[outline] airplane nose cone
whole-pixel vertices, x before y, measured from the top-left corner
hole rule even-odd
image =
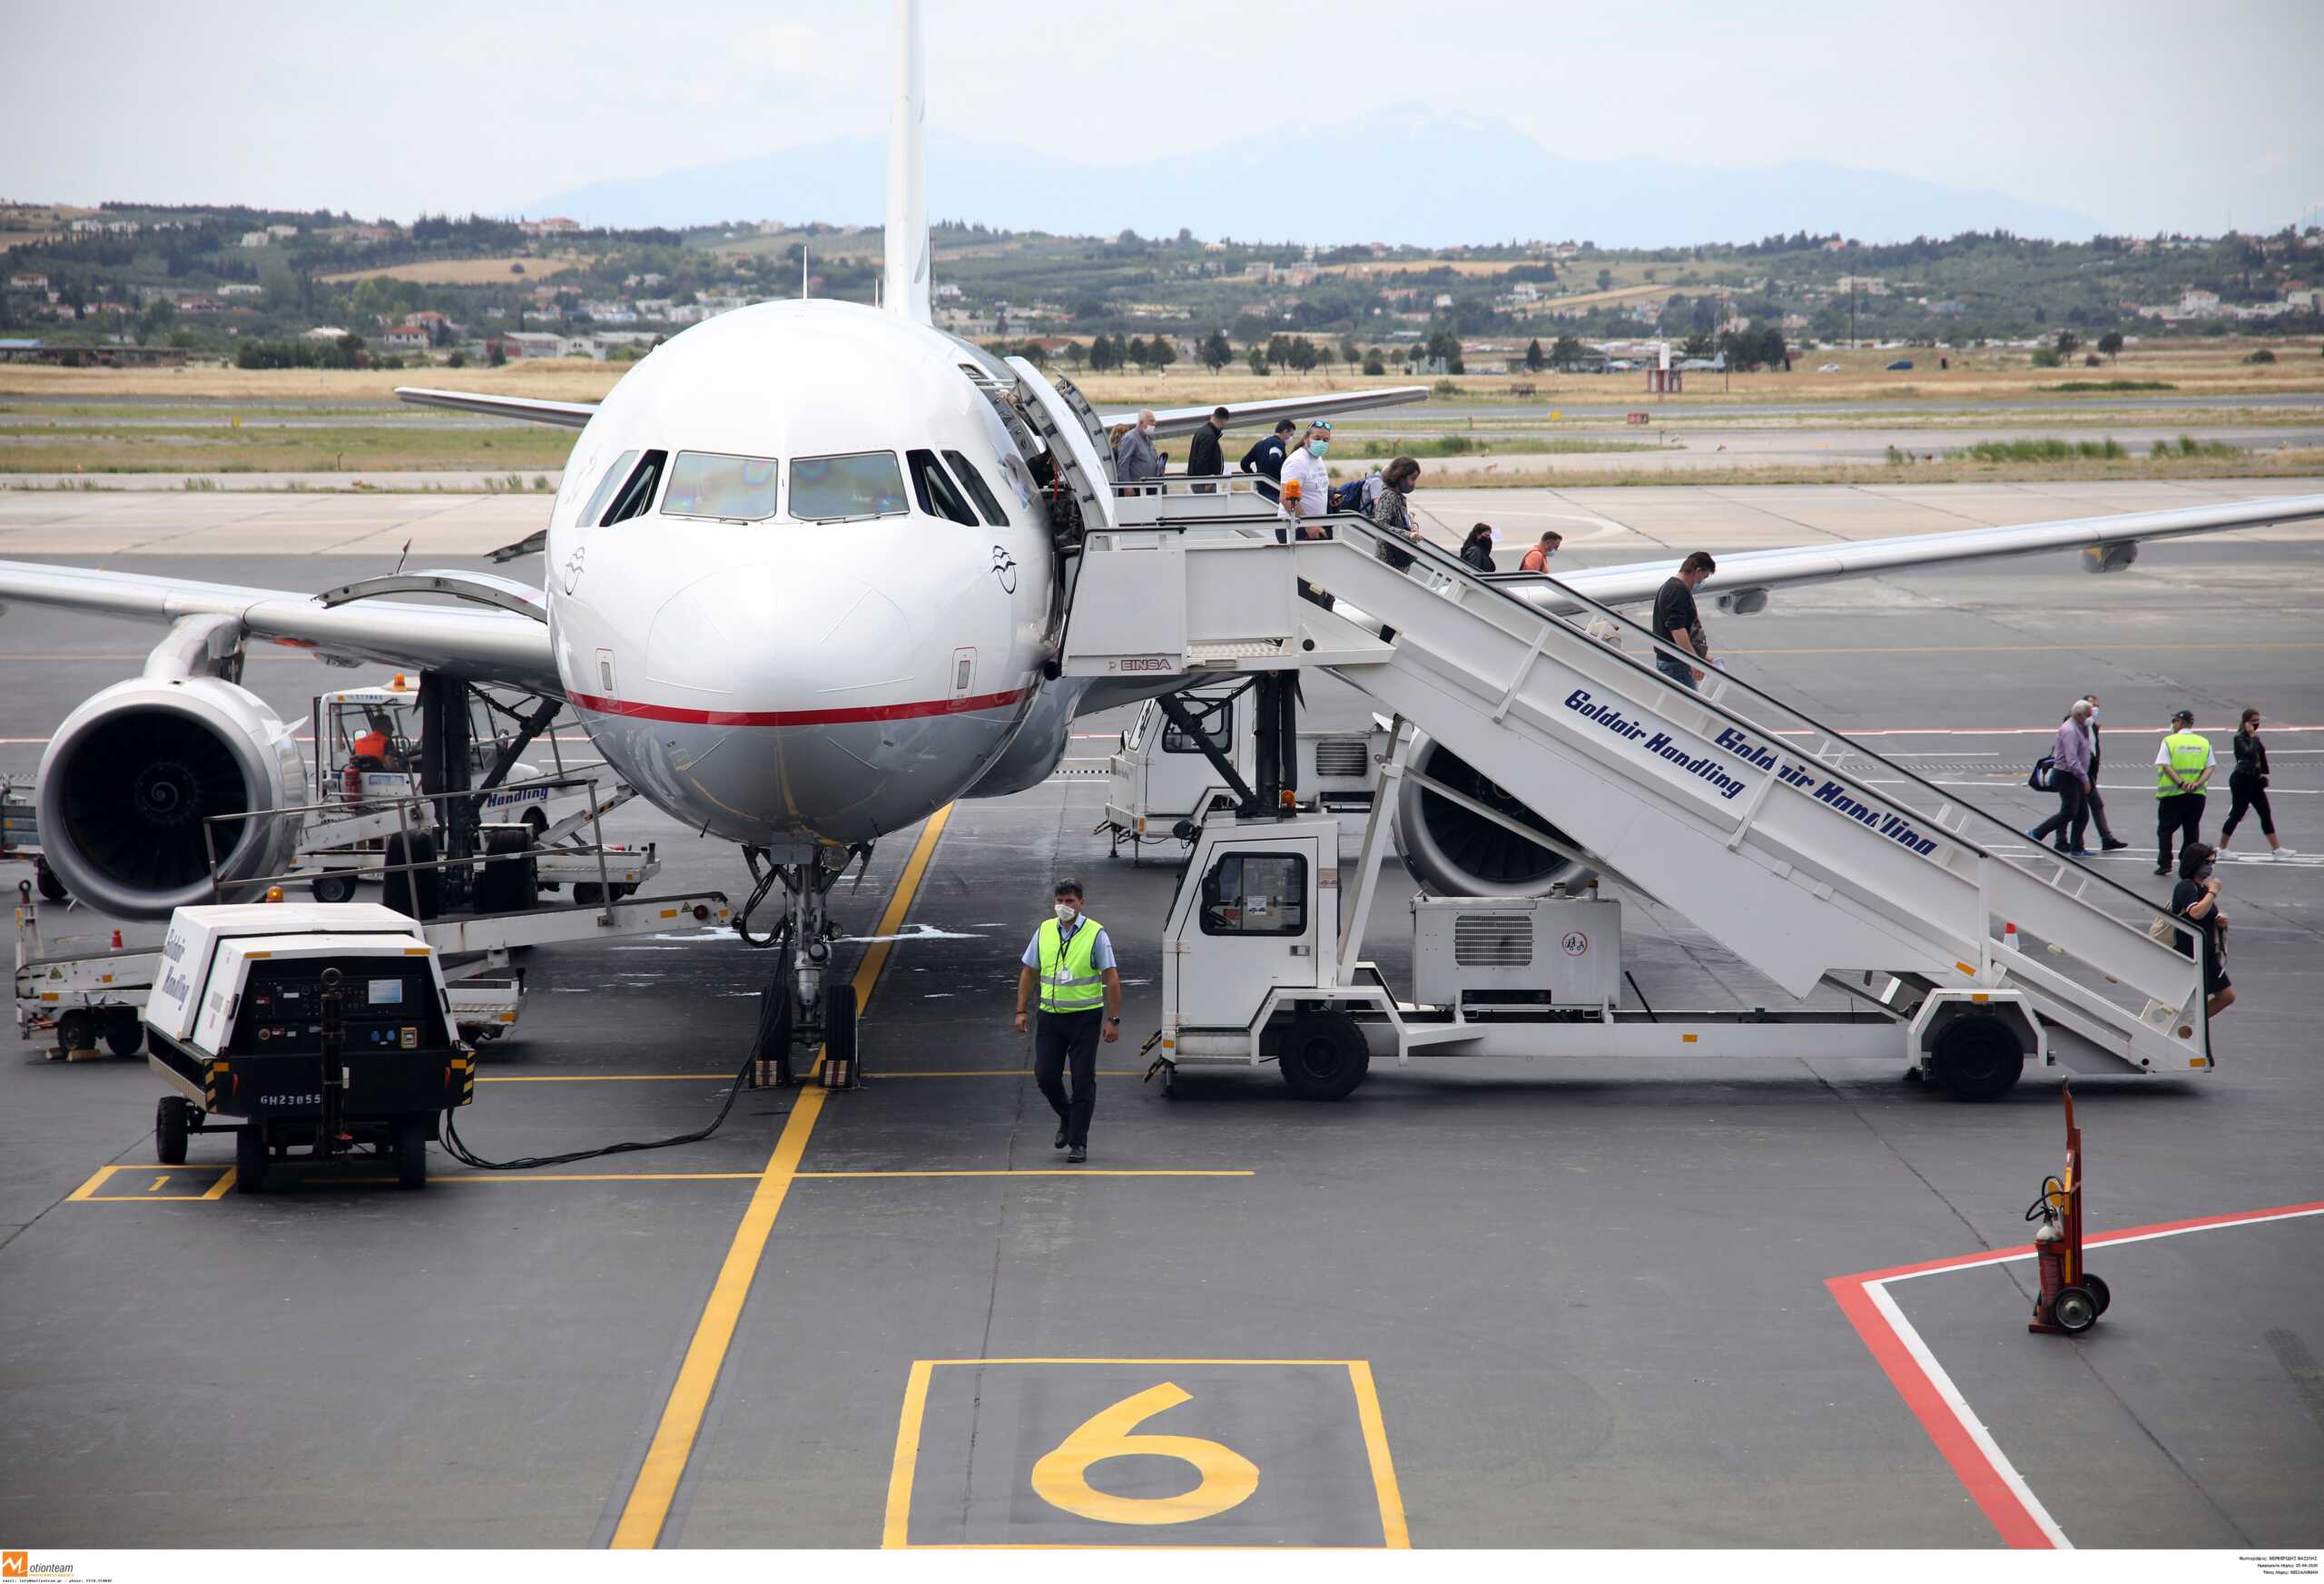
[[[908,678],[916,633],[900,607],[867,582],[847,573],[795,570],[772,563],[722,571],[699,579],[668,598],[656,614],[648,635],[645,672],[662,701],[699,709],[787,713],[844,708],[855,700],[880,697]]]

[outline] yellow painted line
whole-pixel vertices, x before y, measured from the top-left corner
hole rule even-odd
[[[656,1544],[687,1462],[769,1237],[824,1103],[825,1090],[812,1085],[803,1088],[738,1225],[611,1541],[613,1549],[650,1549]],[[893,937],[903,922],[953,810],[950,804],[928,819],[873,935]],[[865,1007],[893,942],[875,940],[860,963],[852,981],[859,1008]]]
[[[102,1166],[66,1197],[68,1203],[123,1203],[132,1204],[210,1202],[222,1198],[231,1187],[237,1176],[234,1168],[196,1164],[172,1166],[117,1163]],[[217,1180],[202,1193],[162,1194],[148,1189],[144,1195],[103,1195],[99,1192],[117,1173],[141,1171],[162,1174],[156,1181],[155,1187],[170,1175],[219,1172]]]
[[[733,1080],[736,1075],[732,1071],[721,1073],[595,1074],[553,1075],[479,1075],[476,1081],[479,1083],[550,1083],[639,1081],[701,1081]]]
[[[909,1546],[908,1532],[911,1500],[924,1417],[926,1398],[935,1362],[916,1360],[911,1366],[901,1416],[886,1505],[881,1543],[883,1549],[903,1549]]]
[[[1005,1069],[955,1069],[872,1071],[863,1074],[867,1082],[889,1079],[925,1079],[996,1077],[1030,1077],[1033,1068],[1009,1068]],[[1115,1069],[1098,1068],[1097,1076],[1144,1077],[1144,1068]]]
[[[1383,1525],[1384,1544],[1390,1549],[1410,1549],[1409,1530],[1385,1436],[1384,1422],[1371,1367],[1367,1361],[1349,1361],[1348,1367],[1357,1400],[1358,1414]]]
[[[591,1183],[617,1182],[759,1180],[764,1174],[750,1170],[727,1172],[709,1172],[576,1174],[514,1174],[476,1173],[428,1177],[430,1184],[517,1183]]]
[[[1215,1178],[1256,1176],[1254,1169],[1196,1168],[1092,1168],[1086,1166],[1046,1168],[990,1168],[806,1171],[794,1174],[798,1178],[825,1180],[879,1178],[939,1178],[1038,1176],[1169,1177]]]

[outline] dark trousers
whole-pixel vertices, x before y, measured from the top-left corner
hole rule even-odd
[[[2084,801],[2090,822],[2095,824],[2103,843],[2113,843],[2117,839],[2107,819],[2104,802],[2097,780],[2099,772],[2097,763],[2093,762],[2091,770],[2091,784],[2085,792]]]
[[[2173,832],[2178,834],[2181,846],[2200,841],[2200,823],[2206,802],[2205,794],[2198,792],[2158,797],[2157,802],[2158,867],[2168,869],[2173,861]]]
[[[2083,848],[2089,818],[2084,790],[2080,781],[2061,766],[2055,772],[2055,790],[2059,794],[2060,805],[2058,812],[2032,831],[2029,836],[2037,842],[2053,833],[2058,850]]]
[[[2257,775],[2239,776],[2230,777],[2231,808],[2222,828],[2222,843],[2228,839],[2248,812],[2256,812],[2263,835],[2273,837],[2275,833],[2271,811],[2265,788]]]
[[[1039,1089],[1066,1127],[1068,1144],[1085,1147],[1095,1103],[1096,1058],[1104,1019],[1102,1009],[1064,1014],[1039,1013],[1035,1033],[1035,1077]],[[1069,1096],[1064,1079],[1069,1063],[1073,1080]]]

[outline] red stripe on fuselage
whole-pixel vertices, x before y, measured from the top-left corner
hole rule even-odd
[[[575,693],[566,695],[575,706],[612,716],[702,725],[753,726],[795,726],[868,723],[949,715],[1007,707],[1019,703],[1035,690],[1032,684],[1013,690],[948,700],[828,709],[780,711],[703,710],[619,700]]]

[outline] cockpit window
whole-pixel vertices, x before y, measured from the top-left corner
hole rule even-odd
[[[832,521],[905,514],[910,509],[901,470],[893,452],[876,452],[795,458],[791,466],[791,516],[803,520]]]
[[[577,519],[584,526],[596,526],[602,521],[606,508],[615,492],[629,476],[639,455],[638,450],[631,449],[622,453],[606,471]]]
[[[779,463],[773,458],[686,451],[679,453],[670,471],[670,483],[660,508],[662,515],[757,522],[775,515]]]
[[[905,454],[914,492],[921,510],[927,515],[946,517],[966,526],[975,526],[977,519],[963,495],[931,450],[914,448]]]
[[[1005,527],[1007,520],[997,499],[977,469],[965,455],[956,450],[947,450],[943,455],[975,501],[988,526],[994,527]]]
[[[629,474],[597,526],[610,526],[642,515],[648,509],[658,487],[667,458],[665,451],[647,450]]]

